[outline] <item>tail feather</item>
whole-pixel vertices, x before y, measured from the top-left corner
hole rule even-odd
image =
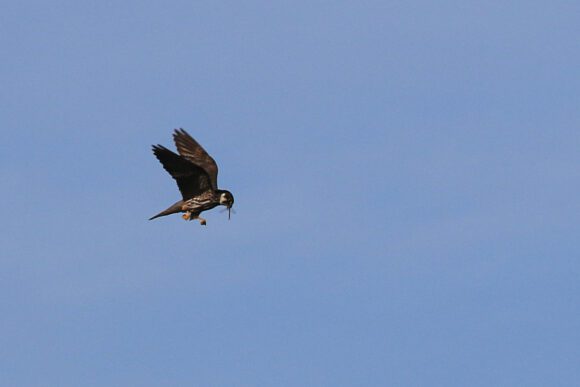
[[[182,209],[183,201],[178,201],[170,207],[154,216],[148,219],[151,220],[156,219],[156,218],[176,213],[182,212]]]

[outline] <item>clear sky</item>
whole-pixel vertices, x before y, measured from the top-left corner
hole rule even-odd
[[[580,386],[580,118],[580,2],[565,1],[56,1],[4,1],[0,15],[0,180],[0,386]],[[170,132],[179,126],[189,130],[219,162],[220,186],[235,193],[237,213],[230,220],[216,209],[206,214],[207,228],[173,215],[150,222],[146,219],[179,199],[177,187],[150,152],[151,143],[173,147]]]

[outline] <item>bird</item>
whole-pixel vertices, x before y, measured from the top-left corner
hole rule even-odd
[[[150,220],[176,213],[183,213],[182,218],[187,221],[198,219],[201,225],[207,225],[206,219],[199,217],[202,212],[213,208],[219,205],[225,206],[228,211],[228,220],[230,216],[230,212],[234,202],[234,197],[230,191],[218,189],[217,183],[218,167],[215,161],[203,148],[200,144],[183,129],[174,129],[173,138],[179,155],[159,144],[152,146],[153,153],[161,163],[163,167],[176,181],[182,198],[167,209],[150,218]]]

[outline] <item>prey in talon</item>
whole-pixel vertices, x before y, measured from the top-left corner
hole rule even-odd
[[[218,189],[217,180],[218,168],[214,159],[183,129],[176,129],[173,136],[179,155],[161,145],[153,145],[153,152],[164,168],[176,181],[183,198],[163,211],[148,220],[176,213],[183,213],[182,218],[187,221],[198,220],[201,225],[206,225],[207,221],[199,216],[202,212],[213,208],[219,205],[225,206],[230,211],[234,203],[234,198],[230,191]]]

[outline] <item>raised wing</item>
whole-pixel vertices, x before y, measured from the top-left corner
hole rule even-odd
[[[168,149],[160,145],[153,145],[153,152],[157,158],[162,164],[164,168],[176,181],[184,200],[189,199],[211,188],[211,184],[209,175],[203,169]]]
[[[210,179],[211,185],[214,190],[217,190],[217,183],[218,167],[215,161],[202,147],[199,143],[195,140],[183,129],[176,129],[173,135],[177,149],[180,155],[192,163],[201,168],[206,172]]]

